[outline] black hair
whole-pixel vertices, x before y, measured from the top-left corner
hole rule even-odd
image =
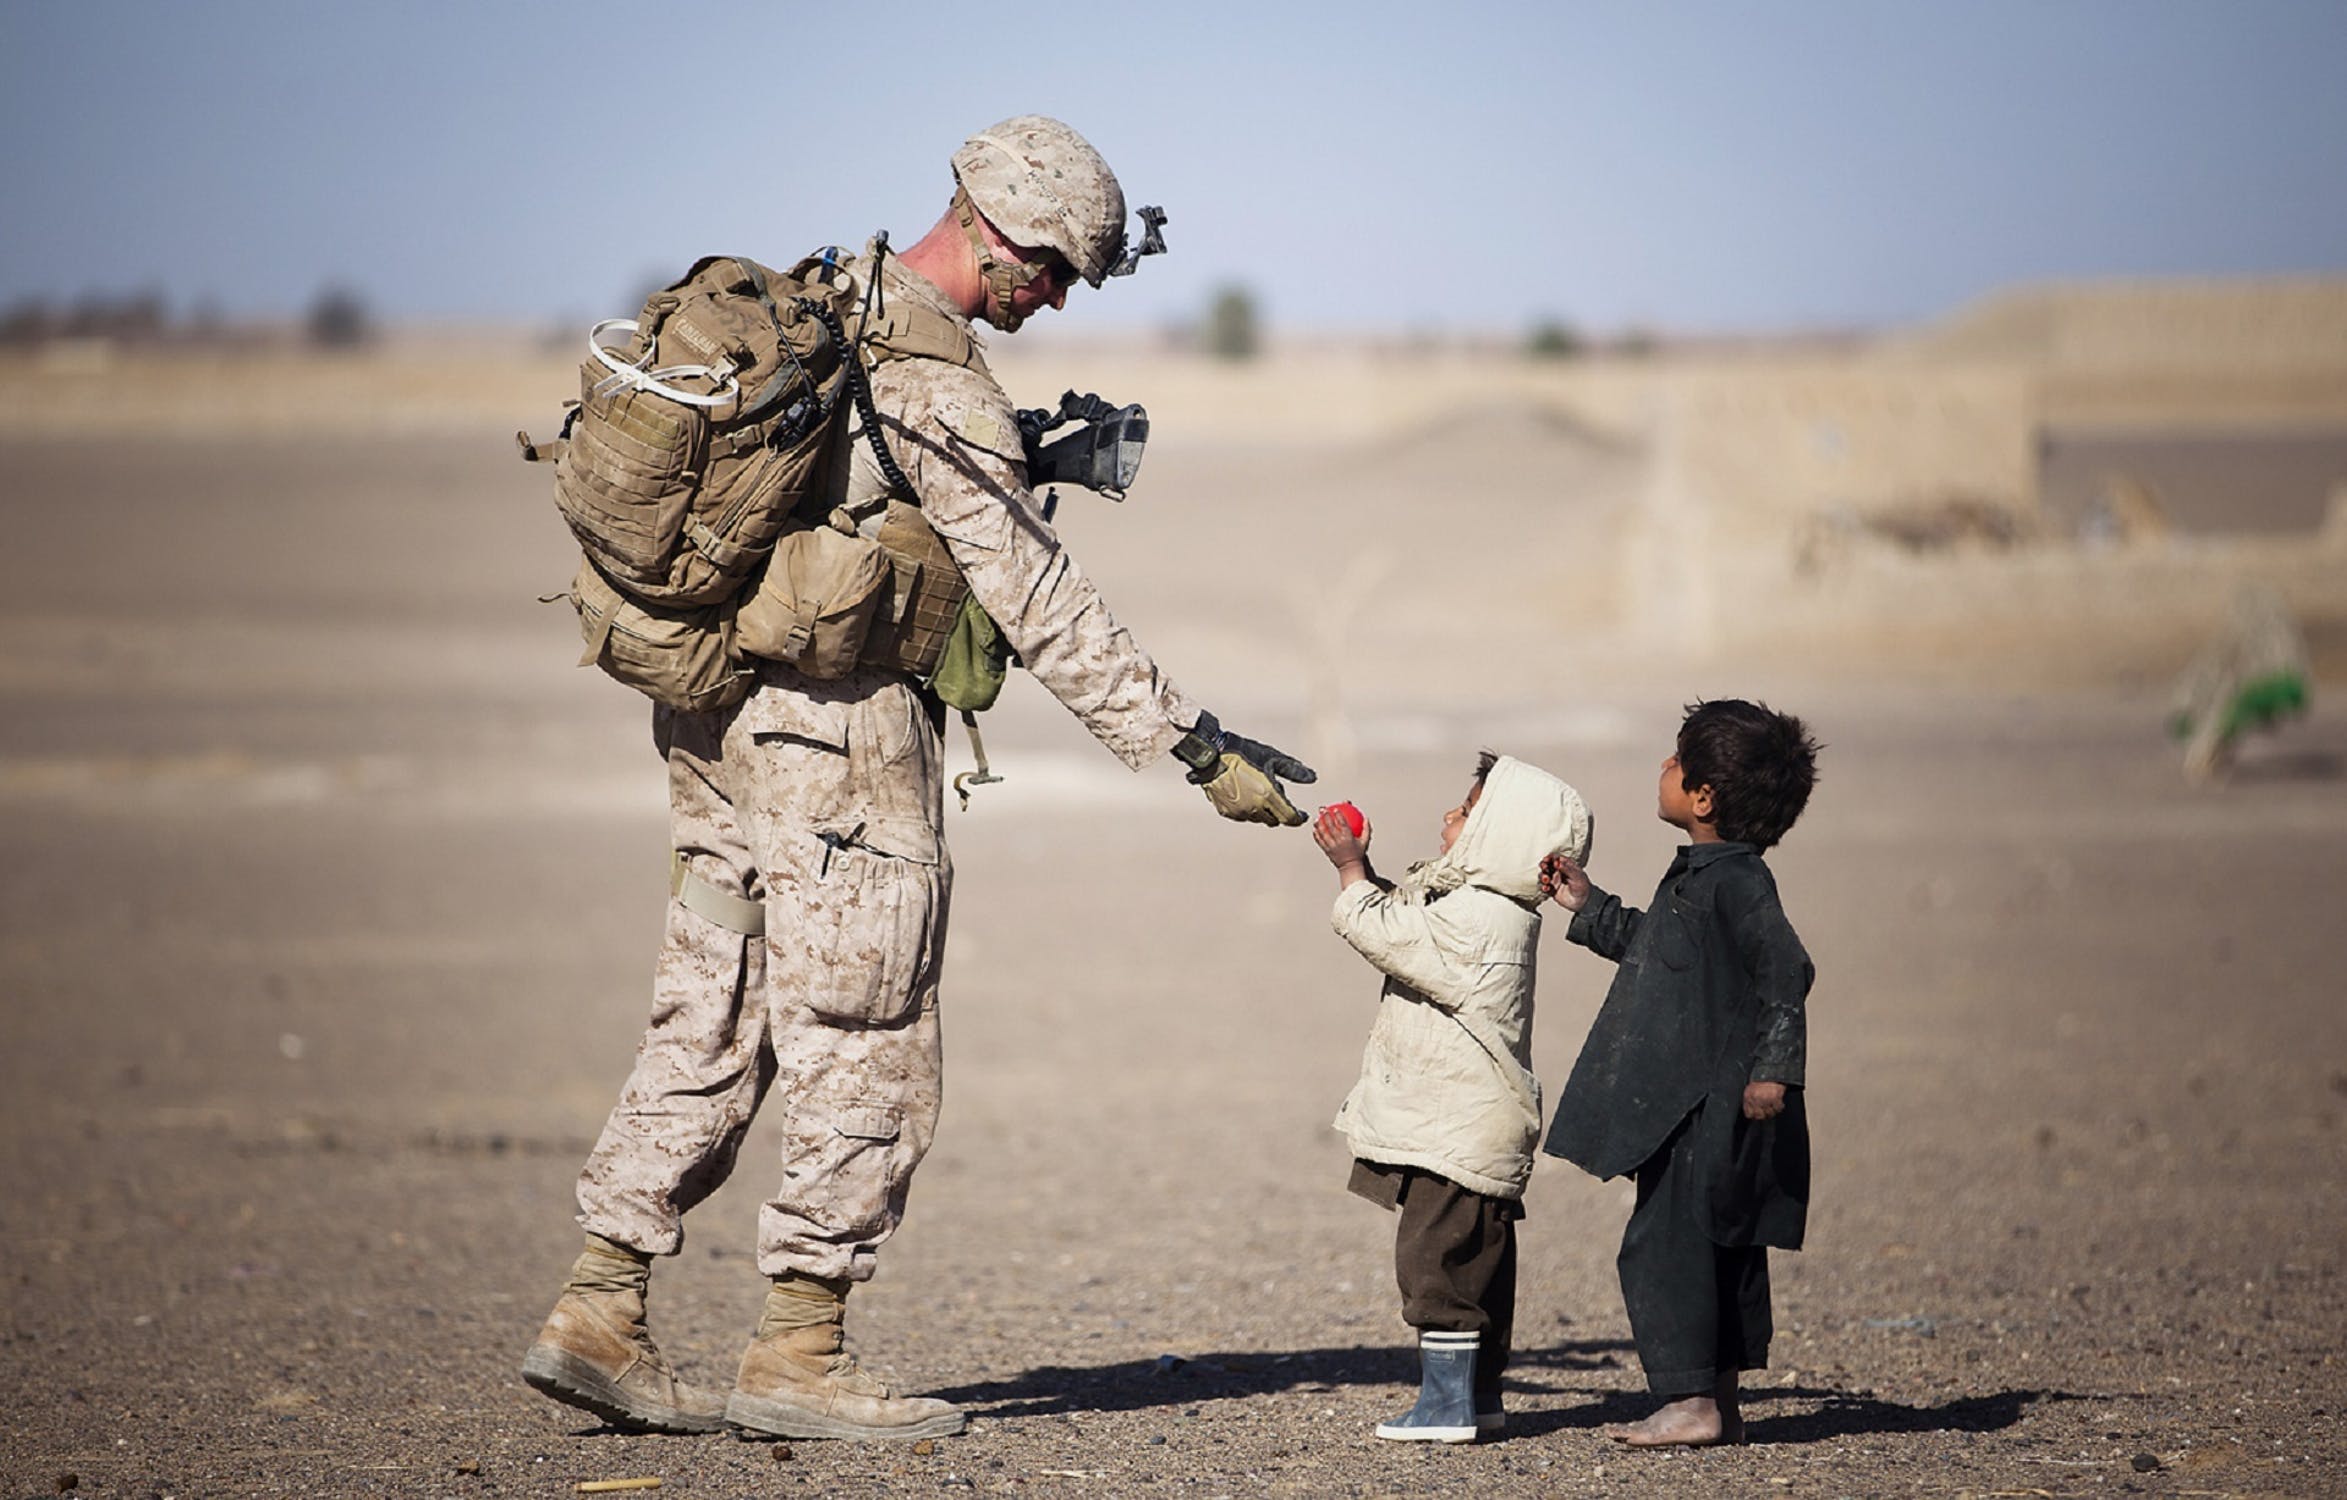
[[[1482,787],[1499,758],[1498,753],[1487,749],[1480,751],[1474,771],[1472,784],[1476,787]]]
[[[1676,743],[1683,788],[1691,792],[1707,786],[1712,790],[1713,822],[1721,838],[1768,849],[1782,839],[1804,809],[1817,779],[1815,760],[1821,748],[1800,719],[1739,699],[1699,701],[1687,706]]]

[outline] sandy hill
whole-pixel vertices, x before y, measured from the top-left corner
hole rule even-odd
[[[2279,278],[2158,280],[2046,284],[1999,292],[1912,333],[1891,339],[1888,350],[1930,357],[2019,361],[2062,372],[2099,373],[2180,369],[2237,371],[2336,370],[2347,366],[2347,275]]]

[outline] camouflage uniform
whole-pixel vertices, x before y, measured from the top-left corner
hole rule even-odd
[[[744,936],[674,899],[657,968],[653,1011],[632,1073],[579,1181],[580,1223],[590,1232],[649,1253],[675,1253],[682,1241],[681,1216],[723,1181],[765,1092],[779,1082],[786,1102],[783,1179],[761,1211],[758,1257],[761,1272],[868,1279],[878,1249],[900,1222],[912,1173],[932,1140],[942,1094],[938,994],[952,872],[943,837],[943,759],[937,719],[905,675],[866,666],[837,681],[814,681],[777,662],[758,662],[758,687],[737,709],[706,713],[656,710],[655,736],[668,760],[674,845],[686,870],[719,891],[763,906],[764,936]],[[1135,770],[1163,755],[1200,714],[1119,624],[1044,522],[1028,489],[1013,406],[982,363],[902,358],[873,371],[873,394],[892,453],[918,492],[921,509],[1030,673]],[[856,512],[886,495],[867,443],[843,432],[849,447],[835,467],[835,497]],[[889,262],[882,275],[886,298],[915,298],[967,330],[970,322],[927,282]]]

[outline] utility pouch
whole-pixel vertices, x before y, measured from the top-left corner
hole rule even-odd
[[[887,594],[892,572],[888,556],[878,542],[825,525],[787,533],[777,544],[754,596],[741,608],[736,623],[737,645],[747,654],[786,662],[807,677],[822,680],[841,678],[856,666]]]
[[[998,625],[971,594],[965,594],[957,617],[944,642],[943,651],[929,686],[939,699],[949,707],[973,713],[986,711],[994,705],[1007,678],[1011,651]]]
[[[588,363],[579,420],[571,424],[568,445],[555,472],[557,501],[584,546],[615,574],[630,581],[663,582],[680,543],[704,461],[709,425],[706,412],[635,388],[598,393],[594,379],[600,367]]]
[[[596,665],[613,678],[668,706],[696,712],[725,708],[744,700],[754,684],[754,674],[743,666],[735,646],[734,608],[730,604],[676,609],[642,604],[614,587],[589,560],[584,562],[567,597],[577,611],[585,647],[579,665]]]
[[[892,499],[885,510],[876,540],[888,555],[893,572],[890,603],[884,618],[876,624],[864,654],[865,662],[925,679],[936,671],[969,589],[966,581],[943,542],[917,507]]]

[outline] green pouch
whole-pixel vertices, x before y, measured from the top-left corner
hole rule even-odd
[[[2305,712],[2308,697],[2303,677],[2294,672],[2282,671],[2252,680],[2237,690],[2226,712],[2225,733],[2229,739],[2251,729],[2260,729],[2292,715]]]
[[[928,686],[946,706],[969,712],[987,711],[996,701],[1007,677],[1011,653],[1008,640],[973,595],[965,595]]]

